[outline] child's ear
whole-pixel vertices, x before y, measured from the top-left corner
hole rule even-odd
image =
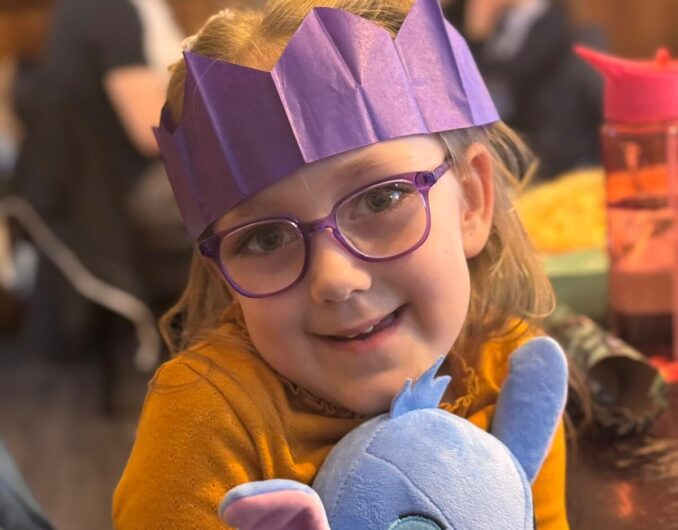
[[[465,255],[468,259],[474,257],[482,251],[488,239],[492,227],[494,200],[493,165],[492,157],[487,147],[480,143],[475,143],[468,147],[465,153],[466,173],[462,178],[460,184],[463,197],[461,212],[461,220],[462,238]]]

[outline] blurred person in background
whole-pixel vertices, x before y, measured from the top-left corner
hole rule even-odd
[[[62,0],[55,4],[43,60],[36,68],[23,70],[17,80],[17,109],[25,127],[25,135],[15,173],[15,189],[33,204],[56,232],[98,278],[142,298],[147,296],[135,262],[133,231],[125,207],[125,199],[157,154],[151,126],[164,96],[166,78],[150,65],[144,46],[144,30],[139,10],[127,0]],[[32,341],[37,339],[35,347],[56,357],[80,355],[93,346],[85,337],[87,329],[93,335],[87,339],[99,338],[113,321],[110,315],[82,299],[64,283],[60,275],[46,261],[42,261],[28,325]],[[177,48],[182,35],[176,29],[174,38]]]
[[[443,0],[443,6],[447,17],[463,30],[503,120],[522,134],[541,160],[537,178],[547,179],[575,168],[600,163],[598,131],[602,120],[602,81],[596,73],[573,54],[572,47],[575,41],[599,48],[604,47],[604,37],[595,27],[574,29],[564,2],[556,0]]]
[[[183,283],[191,251],[157,156],[157,146],[152,131],[164,101],[169,67],[180,55],[182,39],[226,3],[215,0],[62,0],[56,1],[41,63],[20,73],[16,85],[16,107],[25,129],[12,188],[31,202],[90,271],[101,280],[134,295],[159,312],[177,293]],[[90,351],[114,347],[121,328],[116,317],[79,297],[48,262],[41,263],[27,331],[35,348],[57,358],[79,357]],[[155,260],[153,277],[148,274],[148,260]]]

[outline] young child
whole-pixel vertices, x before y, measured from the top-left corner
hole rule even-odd
[[[527,166],[523,145],[500,121],[463,40],[443,21],[437,0],[275,0],[259,11],[224,11],[210,19],[187,46],[186,58],[175,65],[165,111],[157,135],[184,221],[198,248],[185,294],[163,320],[166,339],[177,355],[159,369],[150,385],[133,450],[115,494],[113,512],[116,528],[224,528],[216,515],[220,500],[231,487],[249,481],[283,477],[310,484],[328,452],[341,438],[367,418],[385,411],[407,378],[417,378],[442,354],[449,354],[441,370],[454,378],[441,406],[487,430],[511,351],[538,332],[538,322],[552,306],[552,293],[509,199]],[[539,530],[568,528],[565,512],[565,444],[561,427],[533,489]]]

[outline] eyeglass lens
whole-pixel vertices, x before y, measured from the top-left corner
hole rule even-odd
[[[412,182],[401,180],[376,184],[345,199],[336,207],[336,225],[345,246],[356,255],[363,258],[384,259],[405,253],[419,243],[425,233],[427,224],[426,204],[420,192]],[[293,284],[303,271],[306,259],[306,246],[301,229],[292,220],[281,220],[264,221],[246,226],[229,234],[221,241],[220,254],[221,264],[229,280],[242,290],[255,295],[263,295],[279,291]]]
[[[363,256],[370,258],[387,258],[403,253],[418,243],[426,228],[426,213],[424,201],[415,185],[406,181],[384,183],[366,190],[342,203],[337,210],[337,223],[339,231],[350,246]]]

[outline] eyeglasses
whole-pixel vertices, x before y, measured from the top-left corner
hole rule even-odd
[[[308,222],[302,222],[291,216],[281,216],[256,220],[214,234],[198,244],[201,253],[215,262],[230,285],[239,293],[249,298],[261,298],[274,295],[291,288],[302,280],[308,267],[310,252],[310,236],[319,230],[331,229],[335,239],[352,254],[365,261],[376,262],[394,259],[411,253],[424,243],[430,232],[429,190],[450,168],[450,163],[446,161],[433,170],[396,175],[364,186],[341,198],[326,217]]]

